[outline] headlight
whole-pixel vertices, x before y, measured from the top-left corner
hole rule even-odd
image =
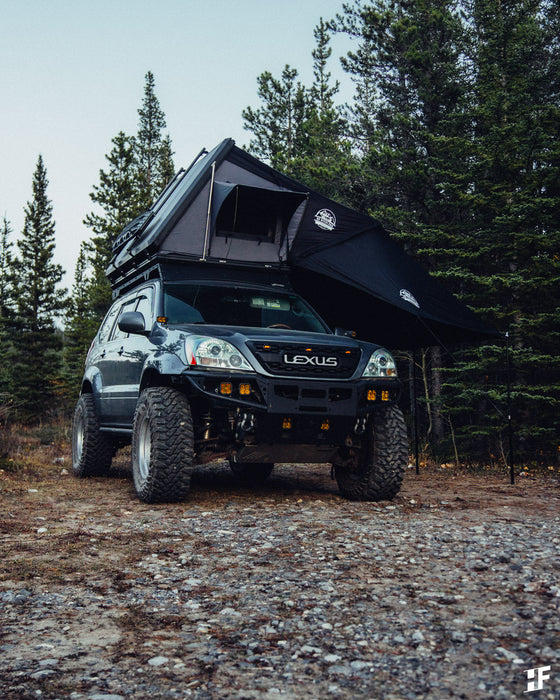
[[[397,372],[395,362],[391,354],[387,350],[380,348],[373,352],[370,358],[362,376],[365,377],[397,377]]]
[[[194,366],[205,368],[216,368],[249,372],[255,372],[249,363],[236,347],[226,341],[220,339],[208,337],[195,336],[187,339],[186,344],[186,352],[188,364]]]

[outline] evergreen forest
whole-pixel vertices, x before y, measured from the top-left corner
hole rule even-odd
[[[304,85],[297,67],[286,65],[279,76],[265,69],[257,76],[255,101],[239,115],[248,136],[245,148],[255,156],[327,196],[378,219],[396,240],[502,336],[491,342],[447,348],[438,343],[413,354],[395,347],[404,386],[403,408],[410,413],[409,377],[417,377],[419,445],[426,458],[470,464],[507,464],[510,459],[552,466],[560,461],[560,11],[557,0],[357,0],[342,4],[336,18],[318,18],[310,62],[313,80]],[[71,291],[60,289],[63,272],[54,261],[55,234],[46,167],[40,154],[32,180],[32,195],[26,206],[24,228],[16,240],[7,214],[0,224],[0,426],[8,420],[35,423],[71,415],[78,394],[85,355],[112,298],[104,272],[111,255],[112,242],[128,222],[148,209],[174,173],[172,142],[156,92],[154,75],[148,72],[135,135],[117,132],[90,196],[94,207],[83,218],[92,235],[81,246]],[[339,61],[354,86],[353,100],[343,105],[331,69]],[[340,56],[332,55],[337,34],[351,38],[352,51]]]

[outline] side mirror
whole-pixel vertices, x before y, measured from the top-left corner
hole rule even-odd
[[[121,331],[125,333],[140,334],[145,334],[146,332],[144,315],[140,312],[136,311],[126,311],[121,314],[118,321],[118,326]]]
[[[335,327],[334,334],[337,336],[342,336],[346,337],[355,338],[356,336],[356,332],[351,330],[347,330],[339,327]]]

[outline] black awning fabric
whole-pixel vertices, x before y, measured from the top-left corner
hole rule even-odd
[[[496,336],[496,332],[490,328],[400,248],[384,231],[366,230],[339,243],[322,247],[301,257],[291,257],[294,285],[308,299],[331,326],[338,326],[356,331],[359,337],[387,344],[392,347],[410,348],[441,344],[468,342]]]

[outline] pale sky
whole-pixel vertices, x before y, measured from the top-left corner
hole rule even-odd
[[[65,284],[71,288],[80,242],[92,234],[82,223],[84,216],[95,208],[88,196],[107,163],[105,156],[112,148],[111,139],[121,130],[130,135],[136,134],[147,70],[154,74],[156,95],[165,114],[175,153],[175,168],[187,167],[203,146],[209,149],[225,138],[232,137],[240,147],[249,142],[250,134],[242,128],[241,112],[247,105],[258,106],[256,78],[267,69],[278,78],[286,62],[299,70],[301,81],[308,85],[312,82],[313,31],[320,18],[330,19],[340,12],[344,0],[94,0],[0,0],[0,217],[6,215],[13,228],[12,241],[18,239],[23,226],[25,205],[32,197],[31,184],[39,153],[44,157],[56,229],[56,261],[66,269]],[[341,83],[341,101],[351,99],[352,84],[340,69],[338,58],[351,47],[346,37],[334,37],[330,70]]]

